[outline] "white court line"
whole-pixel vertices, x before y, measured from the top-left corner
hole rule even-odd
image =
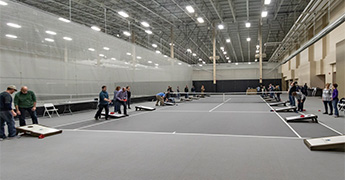
[[[318,124],[322,125],[323,126],[326,128],[327,128],[336,133],[340,135],[344,135],[338,131],[323,123],[318,120]],[[297,112],[302,115],[307,115],[302,112]]]
[[[163,111],[159,111],[159,112],[170,113],[168,112],[181,113],[208,113],[211,111],[202,111],[198,110],[200,111],[194,110],[167,110]],[[213,111],[210,113],[247,113],[245,114],[250,113],[270,113],[272,112],[262,111]]]
[[[270,139],[283,139],[300,140],[300,138],[294,137],[274,136],[265,136],[245,135],[240,135],[220,134],[213,134],[193,133],[176,133],[176,131],[172,133],[170,132],[159,132],[139,131],[126,131],[106,130],[88,130],[82,129],[84,130],[79,130],[63,129],[63,131],[78,132],[98,133],[114,133],[133,134],[142,134],[161,135],[170,135],[189,136],[195,136],[214,137],[230,137],[247,138],[251,138]]]
[[[79,123],[83,122],[92,121],[92,119],[90,119],[86,120],[76,121],[72,122],[63,124],[55,126],[54,125],[55,128],[65,126]]]
[[[79,130],[91,127],[100,125],[105,124],[111,122],[113,122],[126,119],[130,117],[132,117],[144,114],[151,112],[151,113],[156,111],[146,111],[144,112],[143,112],[132,115],[121,118],[116,119],[112,120],[108,120],[98,123],[85,126],[80,127],[73,130]],[[169,108],[169,106],[165,106],[167,107],[160,108],[155,110],[158,111],[160,111],[158,110]]]
[[[213,108],[214,109],[209,110],[209,112],[211,112],[221,106],[225,103],[229,101],[230,100],[232,99],[230,98],[228,99],[222,103]]]
[[[280,113],[277,113],[274,109],[275,108],[272,108],[260,95],[260,97],[266,104],[271,110],[274,110],[273,111],[284,123],[285,124],[298,136],[298,138],[302,139],[302,138],[288,123],[278,114]]]

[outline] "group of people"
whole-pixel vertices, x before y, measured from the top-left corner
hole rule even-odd
[[[164,92],[160,92],[156,94],[156,105],[157,107],[159,103],[161,105],[159,106],[164,106],[164,102],[168,102],[169,101],[174,103],[175,101],[174,97],[177,97],[175,98],[180,99],[181,96],[179,86],[177,86],[176,92],[175,96],[173,96],[174,92],[171,86],[168,86],[166,93]],[[189,90],[188,85],[186,85],[184,90],[185,94],[185,98],[188,98],[189,94]],[[204,96],[205,89],[204,85],[202,85],[200,90],[201,94],[201,96]],[[192,95],[195,96],[196,94],[196,90],[194,86],[192,86],[191,91]]]
[[[99,94],[99,99],[98,110],[94,117],[96,121],[100,118],[102,110],[105,109],[105,119],[108,120],[109,118],[109,106],[112,102],[114,106],[114,113],[118,113],[121,114],[121,104],[123,107],[124,115],[128,117],[127,110],[127,106],[129,110],[130,109],[132,108],[130,107],[131,101],[131,93],[130,86],[124,87],[117,86],[114,91],[114,95],[113,99],[110,99],[107,90],[107,86],[102,86],[102,90]]]
[[[271,96],[269,97],[274,98],[278,101],[281,101],[280,94],[281,96],[281,90],[279,85],[273,86],[275,85],[269,84],[269,85],[266,89],[266,86],[262,85],[258,86],[256,89],[258,93],[261,93],[261,96],[264,97]]]
[[[332,89],[330,83],[327,83],[325,86],[324,90],[323,88],[322,98],[323,104],[324,102],[325,112],[322,114],[326,114],[333,115],[333,110],[334,112],[334,117],[339,117],[339,113],[337,105],[339,100],[338,95],[338,89],[337,91],[338,84],[336,84],[336,83],[332,85]],[[328,114],[328,105],[329,107],[330,112]]]
[[[14,103],[15,109],[12,108],[12,102],[13,100],[11,95],[18,90],[15,85],[11,85],[7,87],[6,91],[0,93],[0,121],[1,125],[0,130],[0,140],[8,138],[12,138],[17,136],[15,125],[14,117],[19,116],[19,126],[26,126],[25,116],[27,111],[29,113],[33,124],[38,124],[38,120],[36,112],[36,97],[34,92],[29,90],[27,86],[22,86],[20,92],[16,93],[14,99]],[[6,136],[4,128],[6,123],[8,130],[8,135]]]

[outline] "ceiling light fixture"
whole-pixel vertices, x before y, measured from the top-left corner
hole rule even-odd
[[[268,13],[267,11],[262,11],[261,16],[263,17],[267,17]]]
[[[251,23],[247,22],[246,21],[245,25],[247,28],[251,27]]]
[[[224,25],[223,24],[219,24],[218,27],[218,29],[222,30],[223,28],[224,30]]]
[[[128,52],[125,54],[129,56],[132,54]]]
[[[158,47],[157,44],[152,44],[152,47],[157,48]]]
[[[161,54],[161,52],[157,50],[155,51],[157,54]]]
[[[119,11],[118,14],[121,15],[121,16],[126,18],[130,16],[125,12],[123,11]]]
[[[61,17],[57,19],[60,19],[58,20],[68,23],[72,22],[71,21],[67,19]]]
[[[52,42],[54,42],[54,40],[49,38],[45,38],[45,41]]]
[[[107,47],[103,47],[104,50],[109,50],[111,49]]]
[[[13,23],[7,23],[8,26],[16,28],[21,28],[21,26],[17,24]]]
[[[0,5],[5,6],[6,6],[8,5],[9,4],[3,1],[0,1]]]
[[[265,5],[269,5],[271,2],[271,0],[265,0],[264,3]]]
[[[187,52],[192,53],[192,50],[191,49],[187,49]]]
[[[199,23],[204,23],[204,19],[202,17],[198,17],[197,20]]]
[[[90,28],[96,31],[101,31],[101,29],[100,28],[96,26],[93,26]]]
[[[186,7],[187,11],[190,13],[194,13],[195,11],[193,7],[189,5],[187,6]]]
[[[89,51],[95,51],[95,49],[93,48],[88,48]]]
[[[148,23],[144,21],[140,23],[142,24],[140,25],[143,25],[145,27],[149,27],[150,26],[149,23]]]
[[[192,55],[193,56],[195,56],[193,57],[197,56],[194,52]]]
[[[51,31],[47,30],[49,31],[45,31],[46,33],[52,35],[56,35],[58,33]]]
[[[63,37],[63,39],[68,41],[72,41],[72,38],[68,37]]]
[[[142,57],[138,56],[137,55],[137,59],[142,59]]]
[[[249,43],[251,40],[251,38],[249,37],[246,39]]]
[[[124,31],[123,34],[127,36],[131,36],[131,33],[127,31]]]
[[[104,57],[106,55],[102,54],[99,54],[100,57]]]
[[[230,43],[231,42],[230,38],[225,40],[227,41],[225,42]]]
[[[146,30],[144,31],[148,34],[152,34],[153,32],[150,30]]]

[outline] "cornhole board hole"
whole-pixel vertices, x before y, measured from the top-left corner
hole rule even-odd
[[[33,125],[28,125],[24,126],[16,127],[17,133],[24,133],[24,134],[33,136],[43,138],[47,136],[49,136],[62,133],[62,130],[57,129],[53,128],[38,124],[31,124]]]
[[[287,112],[292,111],[292,112],[297,110],[297,107],[295,106],[287,106],[289,107],[284,107],[275,109],[274,111],[279,112]]]
[[[318,119],[317,121],[318,116],[313,114],[308,114],[304,115],[296,116],[287,117],[284,119],[288,122],[292,122],[290,121],[295,122],[309,120],[313,120],[311,121],[318,123]]]
[[[125,115],[124,114],[120,114],[112,112],[109,112],[109,117],[114,118],[118,118],[125,117]],[[103,111],[101,114],[101,116],[105,116],[105,112]]]
[[[343,135],[341,136],[335,136],[318,138],[306,139],[304,139],[304,142],[309,149],[312,150],[335,150],[344,151],[345,149],[345,136]]]
[[[144,106],[142,106],[138,105],[140,106],[135,106],[135,110],[138,111],[139,110],[152,111],[156,109],[156,108]]]

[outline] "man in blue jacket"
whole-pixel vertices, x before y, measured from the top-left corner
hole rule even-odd
[[[11,94],[12,94],[16,91],[17,91],[16,87],[13,85],[7,87],[7,90],[1,93],[0,94],[0,120],[1,124],[0,129],[0,140],[6,139],[7,137],[6,137],[4,128],[5,124],[6,123],[8,127],[8,137],[10,138],[15,137],[16,135],[15,122],[13,117],[17,115],[16,114],[14,110],[12,108],[12,99]]]
[[[120,115],[121,113],[121,104],[124,108],[124,115],[127,116],[128,116],[127,111],[127,104],[126,106],[127,99],[128,95],[127,97],[127,92],[125,87],[124,87],[119,91],[117,92],[116,97],[116,98],[120,105],[119,109],[118,113],[119,112]]]
[[[109,104],[111,101],[109,98],[109,96],[107,92],[107,88],[106,86],[102,86],[102,90],[99,94],[99,100],[98,109],[97,113],[96,113],[94,118],[96,119],[94,120],[98,120],[100,117],[101,113],[104,107],[105,111],[105,119],[108,120],[109,112]]]

